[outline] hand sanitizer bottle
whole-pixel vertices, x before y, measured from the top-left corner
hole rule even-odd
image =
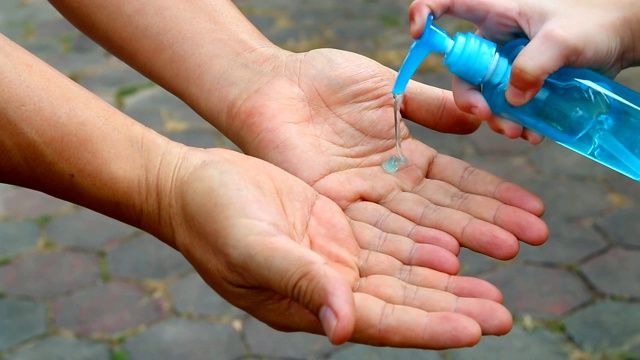
[[[506,102],[505,93],[511,70],[512,61],[529,40],[517,39],[498,49],[495,43],[470,33],[457,33],[452,39],[440,28],[433,24],[433,16],[429,15],[423,36],[414,42],[400,70],[393,91],[394,95],[403,93],[409,80],[420,64],[431,52],[444,53],[444,62],[452,73],[471,83],[482,86],[482,93],[494,114],[533,130],[577,152],[636,180],[640,180],[640,94],[602,75],[588,69],[564,67],[548,77],[539,93],[526,105],[515,107]]]

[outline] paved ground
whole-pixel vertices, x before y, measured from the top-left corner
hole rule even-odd
[[[547,219],[552,231],[549,243],[539,248],[524,247],[517,259],[500,263],[465,251],[462,255],[463,272],[484,277],[501,287],[518,324],[506,337],[486,338],[475,348],[440,352],[378,348],[354,345],[332,347],[322,336],[277,333],[232,307],[207,288],[181,256],[148,235],[87,210],[32,191],[0,184],[0,358],[9,359],[376,359],[639,359],[640,351],[640,185],[549,142],[537,147],[505,139],[485,129],[466,137],[437,134],[412,126],[412,134],[442,152],[452,154],[534,190],[547,202]],[[196,146],[234,147],[231,143],[173,97],[100,49],[66,22],[46,2],[39,0],[3,0],[0,4],[0,30],[72,78],[143,123],[173,139]],[[406,11],[409,0],[347,0],[343,1],[237,0],[237,4],[272,41],[297,52],[316,47],[336,47],[366,54],[397,70],[408,46]],[[449,75],[435,65],[417,75],[420,79],[442,87],[449,87]],[[626,71],[619,79],[640,91],[640,72]],[[464,27],[452,21],[444,26],[453,31]]]

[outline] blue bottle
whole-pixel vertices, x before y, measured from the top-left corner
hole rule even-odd
[[[504,97],[510,74],[512,61],[529,40],[517,39],[498,49],[495,43],[470,33],[457,33],[452,39],[440,28],[433,24],[433,16],[429,15],[423,36],[414,42],[400,70],[392,94],[402,94],[410,79],[422,61],[432,52],[444,53],[444,62],[452,73],[471,83],[482,86],[482,93],[494,114],[517,123],[552,139],[562,145],[634,179],[640,181],[640,94],[594,71],[580,68],[562,68],[548,77],[539,93],[527,104],[516,107],[509,104]]]

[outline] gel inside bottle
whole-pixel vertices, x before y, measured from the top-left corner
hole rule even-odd
[[[565,67],[549,76],[538,94],[529,102],[522,106],[514,107],[505,100],[505,92],[509,78],[513,59],[528,42],[524,39],[515,40],[498,49],[495,43],[470,33],[457,33],[452,39],[441,29],[432,23],[433,18],[430,14],[423,36],[413,44],[400,70],[393,93],[402,93],[412,75],[423,60],[432,52],[444,53],[444,62],[452,73],[476,85],[481,85],[483,95],[494,113],[535,131],[577,152],[636,180],[640,180],[640,94],[602,75],[587,69]]]

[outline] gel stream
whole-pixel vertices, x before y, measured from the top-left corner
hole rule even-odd
[[[400,167],[407,164],[408,160],[402,151],[401,145],[400,132],[400,126],[402,119],[400,112],[401,105],[403,100],[403,94],[402,93],[398,94],[393,94],[394,102],[394,113],[395,143],[398,156],[393,156],[382,164],[384,170],[389,173],[393,173],[397,172]]]

